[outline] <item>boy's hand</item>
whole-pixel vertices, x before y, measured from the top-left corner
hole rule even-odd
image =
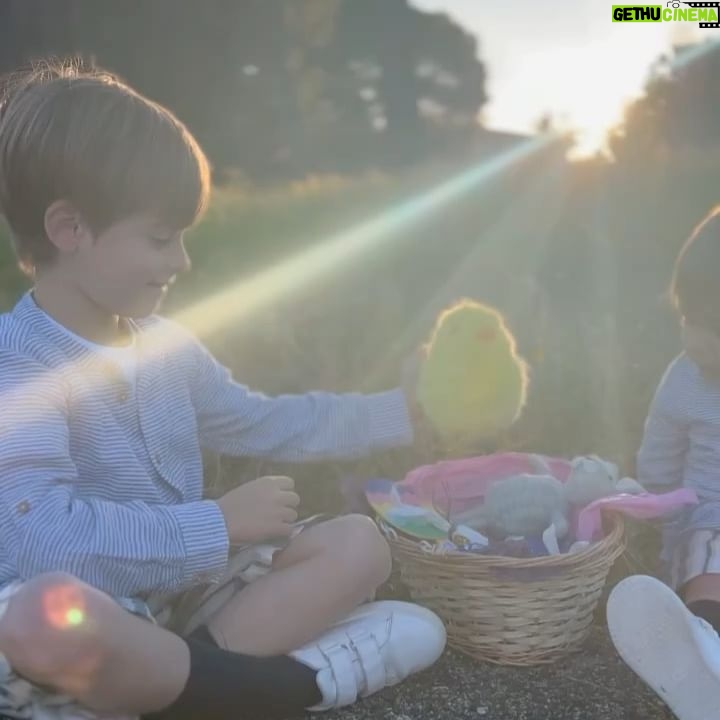
[[[264,476],[232,490],[221,497],[217,502],[223,514],[231,544],[253,543],[265,541],[272,538],[287,537],[291,534],[293,524],[297,519],[297,508],[300,503],[300,498],[294,491],[294,482],[291,478],[282,476]]]

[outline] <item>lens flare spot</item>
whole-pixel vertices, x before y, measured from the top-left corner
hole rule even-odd
[[[46,591],[43,600],[45,617],[52,626],[58,629],[65,629],[78,626],[85,620],[85,601],[82,591],[76,586],[66,584],[56,586]]]
[[[66,618],[67,624],[71,626],[78,626],[83,622],[84,618],[84,614],[81,609],[77,608],[72,608],[67,611]]]

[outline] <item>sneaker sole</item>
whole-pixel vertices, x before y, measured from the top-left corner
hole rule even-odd
[[[666,586],[654,578],[639,576],[623,580],[611,593],[607,608],[607,621],[612,640],[620,656],[638,676],[658,694],[680,720],[716,720],[720,703],[720,677],[711,670],[694,637],[692,622],[682,601]]]

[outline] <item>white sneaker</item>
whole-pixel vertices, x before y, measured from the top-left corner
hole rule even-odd
[[[620,656],[666,703],[680,720],[716,720],[720,715],[720,637],[709,624],[691,613],[676,594],[667,586],[652,577],[636,576],[623,580],[612,592],[608,601],[607,618],[611,637]]]
[[[446,632],[442,621],[432,612],[422,607],[405,602],[384,601],[365,604],[337,623],[315,641],[292,653],[292,657],[318,671],[317,682],[323,697],[321,704],[308,709],[314,711],[323,711],[352,704],[360,697],[366,697],[384,688],[397,684],[412,674],[428,668],[441,656],[446,644]]]

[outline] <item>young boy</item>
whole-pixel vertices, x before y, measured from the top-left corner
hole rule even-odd
[[[144,715],[178,718],[224,718],[255,712],[264,717],[312,708],[320,710],[346,705],[431,665],[445,648],[443,623],[429,611],[406,603],[363,603],[389,575],[389,549],[369,518],[354,516],[296,525],[298,498],[288,477],[264,477],[234,489],[216,501],[202,499],[201,446],[223,453],[295,461],[356,456],[412,440],[407,398],[398,390],[367,396],[316,394],[270,398],[241,387],[182,327],[152,314],[176,276],[190,268],[182,237],[206,207],[209,191],[208,161],[186,128],[169,112],[102,71],[85,72],[72,65],[45,65],[15,77],[5,90],[0,104],[0,207],[8,222],[21,266],[32,275],[34,286],[0,322],[0,648],[0,716],[55,718]]]
[[[677,258],[671,290],[682,321],[684,352],[671,364],[658,387],[646,423],[645,431],[637,462],[637,478],[647,487],[670,489],[682,485],[695,489],[700,502],[667,525],[663,554],[669,565],[671,588],[655,579],[641,576],[626,579],[615,588],[609,600],[608,619],[612,638],[623,659],[664,699],[681,720],[715,720],[720,710],[720,509],[720,283],[720,211],[716,210],[696,229]]]

